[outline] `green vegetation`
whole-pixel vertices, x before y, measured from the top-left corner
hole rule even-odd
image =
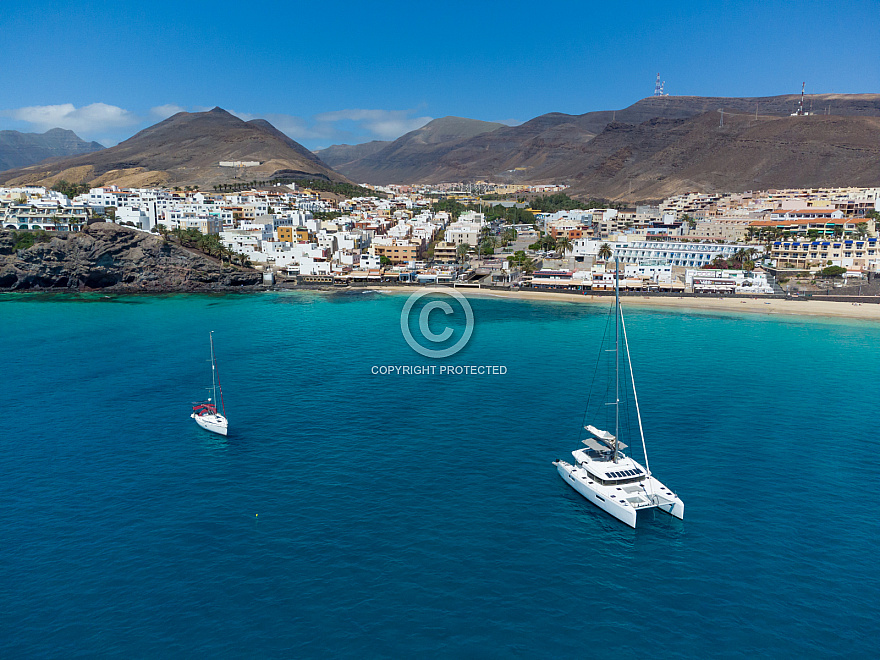
[[[834,278],[839,277],[847,272],[846,268],[838,266],[828,266],[822,269],[819,273],[820,276],[827,278]]]
[[[343,215],[342,211],[312,211],[311,213],[315,219],[324,220],[333,220]]]
[[[462,262],[466,259],[467,255],[471,248],[471,246],[467,243],[461,243],[456,249],[456,254],[459,261]]]
[[[156,225],[152,231],[162,235],[163,239],[167,242],[170,236],[174,237],[181,246],[198,250],[209,256],[218,258],[222,264],[225,258],[229,264],[237,264],[243,267],[248,267],[252,265],[246,255],[235,252],[224,246],[217,235],[204,235],[196,228],[182,229],[178,228],[170,231],[161,225]]]
[[[445,212],[449,213],[454,219],[467,210],[472,209],[476,210],[476,207],[470,207],[460,203],[456,200],[451,198],[443,198],[432,204],[431,208],[434,213]]]
[[[573,252],[573,246],[569,238],[565,236],[560,236],[556,241],[556,248],[560,255],[560,257],[564,258],[567,252]]]
[[[301,188],[309,188],[316,191],[338,194],[348,198],[355,197],[387,197],[383,193],[352,184],[336,183],[320,179],[283,177],[269,180],[255,180],[215,185],[211,187],[216,192],[233,192],[256,188],[294,183]],[[181,190],[177,186],[174,190]],[[187,190],[191,189],[187,185]]]
[[[606,261],[611,258],[612,254],[612,249],[608,243],[603,243],[600,247],[597,254],[598,258],[602,260]]]
[[[18,231],[12,230],[13,242],[13,250],[15,251],[27,249],[38,243],[44,243],[50,241],[51,237],[45,230],[23,231]]]
[[[603,200],[591,199],[586,201],[574,199],[570,197],[565,193],[560,192],[545,196],[539,196],[530,201],[530,208],[546,212],[554,212],[562,210],[582,209],[586,210],[598,208],[616,208],[623,209],[625,206],[608,202]]]
[[[508,262],[512,268],[518,269],[523,272],[528,273],[534,272],[535,268],[534,262],[528,257],[524,251],[518,251],[508,258]]]
[[[711,262],[704,267],[710,269],[720,269],[743,270],[749,271],[754,270],[755,266],[753,259],[754,254],[758,251],[753,248],[744,248],[739,250],[728,259],[717,257]]]
[[[392,265],[392,261],[385,255],[380,255],[380,265],[383,267]]]
[[[61,179],[52,186],[51,189],[62,193],[71,199],[76,196],[81,194],[88,193],[91,187],[90,184],[82,183],[83,184],[71,183],[63,179]]]
[[[506,246],[512,242],[516,240],[518,234],[516,230],[511,227],[508,227],[503,230],[500,235],[500,241],[502,246]]]
[[[492,222],[500,219],[504,224],[535,224],[534,214],[522,208],[513,207],[509,208],[499,204],[487,207],[475,204],[465,205],[450,197],[436,201],[431,207],[433,213],[448,212],[455,220],[463,213],[470,210],[484,213],[487,221]]]
[[[305,188],[309,188],[316,191],[327,192],[344,196],[348,198],[357,197],[387,197],[384,193],[365,188],[357,185],[344,183],[335,183],[319,179],[283,179],[279,182],[286,183],[295,183],[298,187]]]
[[[535,217],[533,213],[523,208],[513,207],[509,208],[501,205],[494,205],[485,211],[486,219],[491,222],[497,220],[502,220],[504,224],[529,224],[534,225],[535,221]]]
[[[544,234],[534,243],[528,246],[530,250],[535,250],[551,251],[557,249],[557,241],[549,234]]]

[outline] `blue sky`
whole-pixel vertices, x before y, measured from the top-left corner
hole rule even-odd
[[[804,80],[809,92],[880,92],[880,58],[875,24],[880,11],[879,0],[724,2],[506,2],[386,3],[316,2],[96,2],[12,2],[0,16],[0,51],[4,54],[0,90],[0,127],[39,132],[55,126],[73,129],[82,137],[111,145],[178,110],[195,111],[220,106],[245,118],[265,117],[308,148],[394,138],[439,116],[454,115],[515,124],[547,112],[579,113],[623,108],[652,93],[657,71],[672,95],[757,96],[799,92]]]

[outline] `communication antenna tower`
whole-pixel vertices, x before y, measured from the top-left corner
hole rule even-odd
[[[661,81],[659,71],[656,77],[655,85],[654,96],[663,96],[667,95],[664,91],[665,81]]]
[[[802,91],[801,96],[797,110],[790,116],[807,116],[812,114],[812,105],[811,106],[811,111],[809,112],[805,111],[804,103],[805,87],[805,81],[802,85]],[[812,104],[812,99],[810,103]]]

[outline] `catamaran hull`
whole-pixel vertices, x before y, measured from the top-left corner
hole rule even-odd
[[[208,431],[222,435],[227,437],[227,431],[228,423],[227,419],[220,415],[200,415],[192,414],[191,416],[197,423],[201,427]]]
[[[603,495],[590,488],[584,480],[578,478],[572,465],[560,461],[556,463],[558,472],[565,482],[590,502],[632,528],[636,528],[637,512],[631,506],[623,505],[610,498]]]

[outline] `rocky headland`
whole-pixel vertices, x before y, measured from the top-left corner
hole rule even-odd
[[[81,232],[54,235],[46,241],[21,248],[20,235],[8,230],[0,231],[0,291],[43,290],[137,292],[186,292],[239,290],[262,286],[262,274],[252,269],[224,264],[197,251],[184,248],[163,238],[112,223],[97,223],[86,226]]]

